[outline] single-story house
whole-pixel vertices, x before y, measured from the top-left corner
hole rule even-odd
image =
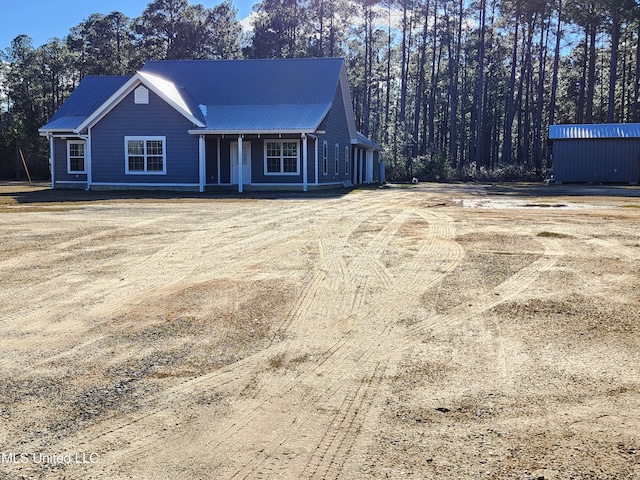
[[[203,190],[213,188],[283,188],[302,189],[376,182],[378,178],[378,158],[381,147],[357,132],[344,60],[337,58],[312,59],[185,61],[148,61],[133,77],[111,76],[86,77],[39,133],[49,139],[52,188],[118,189],[122,188]]]
[[[624,183],[637,184],[640,180],[640,124],[606,124],[570,125],[550,125],[549,130],[549,139],[552,144],[554,179],[556,183]]]

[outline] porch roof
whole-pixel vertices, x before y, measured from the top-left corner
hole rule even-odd
[[[195,134],[207,133],[216,134],[269,133],[311,133],[316,132],[332,105],[326,104],[279,104],[245,105],[215,105],[211,106],[199,105],[205,119],[206,127],[199,129],[193,129],[188,132]]]

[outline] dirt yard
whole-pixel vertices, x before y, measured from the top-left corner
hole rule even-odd
[[[327,194],[240,197],[119,194],[50,191],[14,185],[0,187],[0,479],[431,479],[640,479],[640,189],[625,187],[420,185]]]

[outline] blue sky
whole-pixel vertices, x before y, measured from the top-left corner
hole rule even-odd
[[[140,15],[152,0],[4,0],[0,0],[0,50],[6,49],[14,38],[21,34],[28,34],[33,40],[34,48],[46,43],[50,38],[57,37],[61,38],[67,35],[72,27],[77,25],[94,13],[102,13],[107,14],[113,11],[119,11],[132,18]],[[252,10],[252,6],[260,0],[233,0],[233,4],[238,11],[238,21],[248,17]],[[189,4],[203,4],[207,9],[222,2],[222,0],[190,0]]]

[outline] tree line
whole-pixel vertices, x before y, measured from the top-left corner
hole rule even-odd
[[[86,75],[132,75],[149,59],[204,59],[342,57],[346,60],[358,129],[384,147],[388,175],[391,180],[405,180],[414,176],[429,180],[541,178],[553,164],[547,138],[549,124],[640,122],[640,0],[263,0],[252,7],[251,30],[245,33],[230,0],[210,8],[189,4],[187,0],[155,0],[135,19],[120,13],[94,14],[70,30],[64,39],[55,38],[36,48],[28,35],[18,35],[0,55],[0,176],[7,178],[23,177],[20,150],[40,177],[48,175],[48,145],[37,132]]]

